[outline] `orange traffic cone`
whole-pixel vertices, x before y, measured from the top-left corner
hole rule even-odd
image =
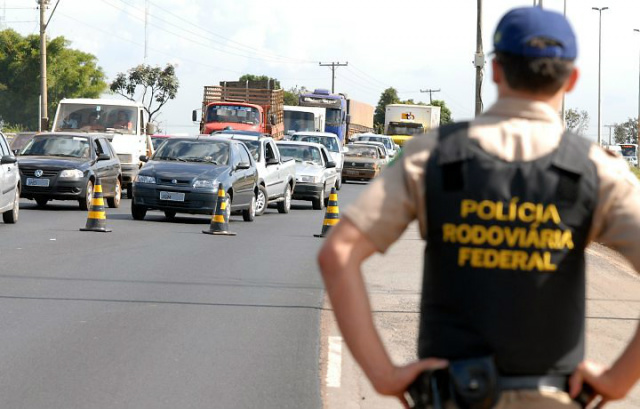
[[[235,236],[237,233],[228,231],[228,213],[227,208],[226,193],[221,182],[220,182],[219,186],[216,204],[214,213],[212,216],[211,222],[209,230],[202,230],[203,233],[215,235],[220,235]]]
[[[93,195],[88,213],[88,216],[85,228],[80,228],[80,231],[109,232],[113,231],[106,228],[106,216],[101,183],[99,178],[96,178]]]
[[[326,212],[322,228],[321,235],[314,234],[314,237],[318,237],[322,238],[326,236],[329,232],[331,227],[336,224],[340,221],[337,192],[335,187],[333,187],[330,194]]]

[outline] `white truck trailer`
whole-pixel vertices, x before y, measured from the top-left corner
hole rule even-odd
[[[416,135],[422,134],[440,125],[440,107],[436,106],[401,104],[388,104],[385,110],[385,124],[384,133],[392,137],[395,143],[401,146],[409,139]]]

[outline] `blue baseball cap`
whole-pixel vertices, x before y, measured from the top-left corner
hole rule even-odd
[[[568,21],[562,14],[537,7],[524,7],[514,9],[505,14],[498,24],[494,36],[494,51],[508,53],[528,57],[546,57],[575,60],[577,56],[577,45],[575,35]],[[551,40],[551,44],[532,41],[537,38]]]

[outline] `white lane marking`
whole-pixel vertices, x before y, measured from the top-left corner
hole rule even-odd
[[[328,365],[326,379],[327,387],[340,388],[341,384],[342,347],[342,337],[338,336],[330,336],[328,339]]]

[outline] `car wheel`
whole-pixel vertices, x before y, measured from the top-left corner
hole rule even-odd
[[[256,201],[256,215],[260,216],[264,213],[268,205],[268,196],[266,188],[263,186],[259,186]]]
[[[115,186],[115,192],[114,197],[110,198],[107,198],[107,202],[109,207],[112,208],[117,208],[120,206],[122,193],[121,184],[120,180],[118,179]]]
[[[42,208],[46,207],[47,203],[48,203],[48,199],[44,198],[37,198],[36,200],[35,198],[38,207]]]
[[[323,187],[319,194],[319,197],[312,200],[312,206],[314,210],[321,210],[324,208],[325,202],[325,188],[323,185]]]
[[[335,184],[336,190],[340,190],[342,185],[342,178],[340,173],[336,179],[336,183]]]
[[[143,206],[137,205],[133,203],[131,205],[131,213],[134,220],[142,220],[146,217],[147,209]]]
[[[93,196],[93,183],[90,179],[87,183],[86,189],[86,193],[84,198],[79,200],[79,205],[81,210],[88,210],[91,204]]]
[[[126,188],[127,192],[126,195],[128,199],[132,199],[133,197],[133,191],[132,184],[128,184]]]
[[[4,223],[10,224],[14,224],[18,221],[19,213],[19,204],[20,192],[18,188],[16,188],[16,192],[12,209],[3,213],[3,219]]]
[[[285,188],[285,190],[282,201],[277,203],[278,212],[282,214],[284,214],[289,213],[291,206],[291,189],[289,185],[287,184]]]
[[[256,214],[256,196],[254,195],[251,200],[250,203],[249,208],[242,211],[243,220],[247,222],[251,222],[254,221]]]
[[[167,219],[174,219],[176,215],[176,211],[170,210],[166,210],[165,209],[164,214]]]

